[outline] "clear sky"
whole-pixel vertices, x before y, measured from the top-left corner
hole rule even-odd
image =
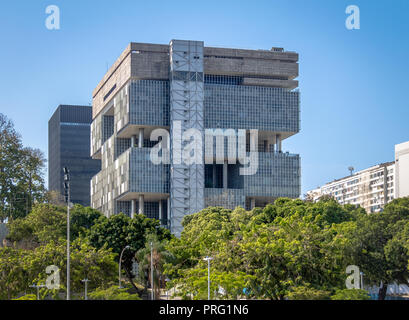
[[[22,134],[24,145],[40,148],[47,155],[48,120],[59,104],[90,104],[92,91],[106,71],[130,41],[168,44],[171,39],[204,40],[206,46],[220,46],[255,49],[269,49],[273,46],[300,53],[301,132],[282,143],[284,151],[300,154],[302,159],[302,192],[348,174],[348,166],[352,165],[358,170],[380,163],[394,160],[394,144],[409,141],[409,82],[406,75],[409,70],[409,0],[311,0],[227,1],[221,0],[192,1],[122,0],[118,1],[68,0],[2,0],[0,6],[0,111],[13,120],[18,131]],[[53,4],[59,6],[61,13],[61,29],[52,31],[45,27],[46,7]],[[360,30],[348,30],[345,26],[346,15],[345,10],[348,5],[358,5],[360,9]]]

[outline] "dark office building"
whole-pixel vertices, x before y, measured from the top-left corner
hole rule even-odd
[[[64,194],[63,181],[63,168],[68,167],[70,171],[71,181],[71,202],[80,204],[86,206],[90,206],[90,181],[93,176],[100,171],[101,167],[100,160],[95,160],[90,157],[90,125],[92,121],[92,107],[86,106],[60,105],[51,118],[48,125],[49,131],[49,161],[48,161],[49,175],[48,184],[50,192],[54,190]]]

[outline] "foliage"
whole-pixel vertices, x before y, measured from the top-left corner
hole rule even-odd
[[[140,283],[147,284],[147,283],[151,284],[151,276],[152,272],[151,267],[151,259],[152,259],[153,271],[153,279],[155,291],[155,297],[158,297],[160,293],[160,289],[163,284],[165,280],[163,274],[163,267],[164,263],[168,258],[168,252],[166,251],[164,241],[159,241],[157,236],[153,234],[147,235],[145,247],[142,248],[137,252],[136,257],[139,264],[139,277]],[[151,243],[152,245],[152,251],[151,248]],[[152,252],[152,257],[151,256],[151,250]]]
[[[19,294],[23,290],[28,288],[28,275],[24,267],[24,261],[26,257],[30,255],[29,251],[18,250],[11,248],[0,248],[0,300],[11,299]]]
[[[17,219],[10,222],[8,226],[10,230],[7,239],[12,242],[27,241],[36,244],[43,244],[52,241],[57,241],[62,238],[66,239],[67,221],[67,208],[49,204],[39,204],[34,206],[32,212],[24,218]],[[79,236],[85,234],[96,222],[102,216],[98,211],[88,207],[86,208],[80,205],[76,205],[71,209],[70,216],[70,235],[73,240]]]
[[[11,300],[37,300],[37,298],[35,294],[27,294],[25,295],[24,295],[18,298],[14,299]]]
[[[122,213],[107,218],[95,210],[77,205],[71,210],[71,286],[73,292],[80,293],[85,289],[81,279],[89,278],[90,297],[100,300],[129,299],[140,299],[127,289],[120,289],[112,284],[117,278],[119,255],[123,251],[122,267],[137,294],[143,291],[132,282],[132,261],[135,257],[139,263],[139,281],[145,285],[151,282],[151,258],[154,265],[154,280],[156,290],[164,286],[164,278],[169,278],[168,288],[175,288],[174,293],[184,299],[207,299],[208,263],[202,259],[207,256],[213,257],[210,264],[211,297],[221,299],[237,299],[245,296],[256,299],[333,299],[354,300],[367,299],[368,295],[362,290],[345,290],[346,266],[357,265],[364,274],[365,285],[379,285],[381,280],[385,285],[380,291],[380,299],[384,298],[386,285],[395,281],[406,281],[409,277],[409,198],[397,199],[388,204],[382,213],[369,215],[361,208],[350,205],[341,206],[334,199],[325,198],[315,203],[298,199],[279,198],[273,204],[247,211],[242,208],[231,210],[219,207],[211,207],[185,217],[182,222],[184,229],[180,238],[173,237],[167,229],[161,228],[159,221],[139,215],[132,219]],[[34,205],[32,210],[27,216],[10,221],[8,239],[14,243],[27,242],[34,244],[29,251],[17,246],[0,249],[0,299],[11,299],[34,291],[28,286],[46,281],[45,267],[54,264],[64,271],[66,267],[66,208],[47,203]],[[40,289],[41,298],[48,296],[58,297],[59,290]],[[65,290],[65,272],[60,272],[61,290]],[[153,245],[153,253],[151,257],[151,241]],[[122,251],[128,245],[131,249]]]
[[[301,290],[310,290],[313,297],[329,297],[334,288],[341,287],[345,284],[345,272],[340,248],[333,246],[339,225],[353,223],[357,218],[365,215],[362,209],[351,206],[341,206],[332,199],[325,199],[316,203],[280,198],[273,204],[268,205],[263,209],[256,208],[251,211],[246,211],[241,208],[230,210],[218,207],[208,208],[187,217],[183,221],[184,231],[179,239],[172,239],[167,246],[170,256],[164,271],[172,280],[171,285],[175,287],[183,297],[187,298],[193,295],[194,299],[202,298],[206,291],[207,282],[203,260],[204,256],[212,256],[211,266],[212,282],[212,291],[219,287],[225,289],[227,283],[232,284],[227,295],[233,297],[242,293],[245,287],[248,297],[263,299],[283,299],[287,296],[301,296]],[[244,276],[236,282],[232,279],[223,283],[223,279],[230,279],[232,274]]]
[[[288,300],[329,300],[330,298],[330,292],[313,288],[311,286],[307,285],[305,286],[299,286],[293,287],[291,288],[286,296]]]
[[[46,272],[46,267],[50,265],[56,265],[60,270],[60,290],[65,290],[66,276],[66,242],[62,240],[58,242],[51,241],[44,245],[38,247],[34,250],[27,250],[8,248],[0,248],[0,299],[10,299],[17,296],[23,292],[29,290],[29,286],[33,284],[45,284],[47,276]],[[90,278],[89,289],[106,286],[117,278],[117,273],[118,267],[115,261],[115,255],[111,251],[104,248],[98,249],[91,247],[87,240],[79,238],[71,244],[71,288],[73,292],[82,292],[84,286],[81,280],[85,278]],[[40,289],[42,297],[50,294],[55,296],[60,292],[57,290]]]
[[[98,249],[93,248],[85,239],[79,238],[71,244],[71,261],[70,265],[71,271],[71,286],[72,290],[78,292],[83,290],[84,284],[80,281],[86,277],[90,280],[89,287],[91,289],[97,286],[104,286],[117,278],[117,265],[114,260],[116,256],[111,251],[104,248]],[[66,270],[66,242],[62,241],[55,243],[52,241],[45,245],[35,249],[30,259],[26,259],[25,265],[25,269],[29,271],[29,276],[32,281],[36,283],[44,283],[47,276],[44,271],[48,265],[55,265],[59,267],[62,272],[60,272],[60,281],[63,286],[66,282],[66,273],[62,270]]]
[[[17,219],[9,223],[9,232],[7,239],[13,242],[16,242],[24,240],[28,240],[37,243],[45,243],[49,241],[58,241],[58,239],[65,237],[66,227],[66,214],[63,208],[45,204],[40,204],[35,206],[30,214],[23,218]]]
[[[379,299],[384,299],[386,294],[387,285],[395,281],[401,282],[402,281],[406,282],[409,277],[409,272],[407,265],[409,258],[409,253],[407,244],[409,237],[409,198],[403,198],[397,199],[386,205],[384,211],[380,213],[359,216],[354,224],[344,228],[337,236],[334,246],[338,246],[344,261],[345,266],[350,264],[357,265],[364,274],[366,284],[371,285],[379,285],[381,281],[383,284],[379,292]]]
[[[103,215],[98,211],[90,207],[84,207],[78,204],[77,204],[70,210],[71,228],[71,237],[75,239],[80,236],[85,236],[92,226],[96,224]]]
[[[143,248],[148,234],[155,234],[158,242],[172,238],[169,231],[159,227],[159,222],[141,215],[133,219],[122,214],[107,218],[94,209],[76,205],[71,210],[71,287],[73,292],[82,292],[84,284],[80,281],[86,277],[91,280],[89,284],[90,288],[107,286],[107,282],[117,278],[119,252],[129,243],[131,250],[125,250],[123,260],[123,266],[130,278],[131,274],[132,259],[137,251]],[[62,270],[66,269],[66,208],[45,203],[35,205],[31,213],[23,218],[16,219],[10,222],[8,240],[15,244],[13,249],[9,248],[1,249],[0,262],[0,287],[4,293],[2,298],[11,298],[16,296],[34,283],[44,283],[46,278],[45,269],[48,265],[54,264]],[[57,299],[58,292],[51,292],[45,289],[40,289],[41,296],[52,295]],[[60,272],[62,291],[66,282],[65,272]]]
[[[117,254],[117,261],[119,261],[119,256],[123,249],[128,245],[130,246],[130,250],[124,250],[123,255],[122,265],[130,281],[132,277],[131,271],[132,267],[132,261],[137,251],[145,247],[146,239],[147,235],[151,234],[155,234],[160,242],[172,238],[169,230],[160,227],[160,223],[158,220],[150,219],[142,215],[138,215],[132,219],[124,214],[121,213],[107,218],[103,216],[98,219],[97,221],[86,234],[92,246],[96,248],[101,248],[106,247],[111,248],[113,252]]]
[[[244,296],[244,291],[248,284],[254,277],[248,275],[240,271],[234,272],[221,272],[217,270],[212,270],[210,278],[210,283],[211,299],[237,299],[242,296]],[[208,298],[208,268],[204,262],[195,268],[184,270],[181,274],[183,278],[183,281],[175,280],[170,283],[170,287],[176,285],[177,289],[177,295],[181,296],[183,300],[186,299],[203,300]]]
[[[335,291],[337,292],[332,296],[331,295],[331,300],[370,300],[370,297],[367,291],[359,289],[340,289]]]
[[[45,190],[43,177],[44,173],[45,161],[43,153],[37,149],[23,147],[20,135],[15,131],[13,123],[4,115],[0,113],[0,223],[8,218],[10,220],[26,216],[31,210],[31,205],[44,201]]]
[[[141,300],[141,298],[136,294],[128,293],[129,289],[125,288],[123,288],[119,289],[117,285],[112,285],[107,288],[98,288],[91,292],[88,295],[91,300]]]

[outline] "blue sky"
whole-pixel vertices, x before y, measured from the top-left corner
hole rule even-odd
[[[168,44],[171,39],[203,40],[207,46],[220,46],[256,49],[268,49],[275,46],[298,52],[300,56],[301,133],[283,142],[283,149],[292,153],[300,153],[302,160],[302,192],[348,174],[348,166],[353,165],[357,170],[394,159],[394,144],[409,140],[409,106],[408,102],[409,82],[407,78],[409,67],[409,0],[330,0],[212,1],[143,1],[133,0],[109,1],[47,0],[1,1],[0,8],[0,111],[13,120],[26,145],[39,148],[47,154],[48,121],[58,104],[90,104],[92,90],[130,41]],[[61,9],[61,30],[51,31],[45,28],[45,8],[53,3]],[[360,30],[347,30],[345,26],[345,10],[348,5],[359,5],[362,25]]]

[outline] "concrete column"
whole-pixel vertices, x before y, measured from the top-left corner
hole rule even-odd
[[[136,214],[137,209],[135,208],[137,207],[136,203],[136,199],[132,199],[134,200],[131,200],[131,218],[134,218]]]
[[[276,136],[274,134],[272,137],[272,144],[270,146],[270,152],[274,152],[273,153],[275,152]]]
[[[223,165],[223,189],[227,189],[228,187],[228,165],[226,160]]]
[[[131,147],[135,147],[136,143],[136,135],[133,135],[131,138]]]
[[[255,207],[255,198],[251,198],[250,201],[250,205],[251,209],[254,209]]]
[[[144,128],[140,128],[139,131],[138,144],[138,148],[143,148],[144,146]]]
[[[282,141],[281,136],[282,135],[278,134],[276,136],[277,152],[281,153],[282,151]]]
[[[144,213],[144,195],[139,195],[139,212],[137,213],[142,214]]]
[[[163,211],[162,200],[159,200],[159,219],[162,226],[163,222],[162,224],[163,217]]]
[[[264,145],[263,149],[264,148],[263,150],[264,152],[268,152],[268,140],[264,140],[264,142],[263,140]]]
[[[216,188],[217,182],[217,177],[216,164],[211,165],[213,166],[212,171],[212,187],[215,188]]]

